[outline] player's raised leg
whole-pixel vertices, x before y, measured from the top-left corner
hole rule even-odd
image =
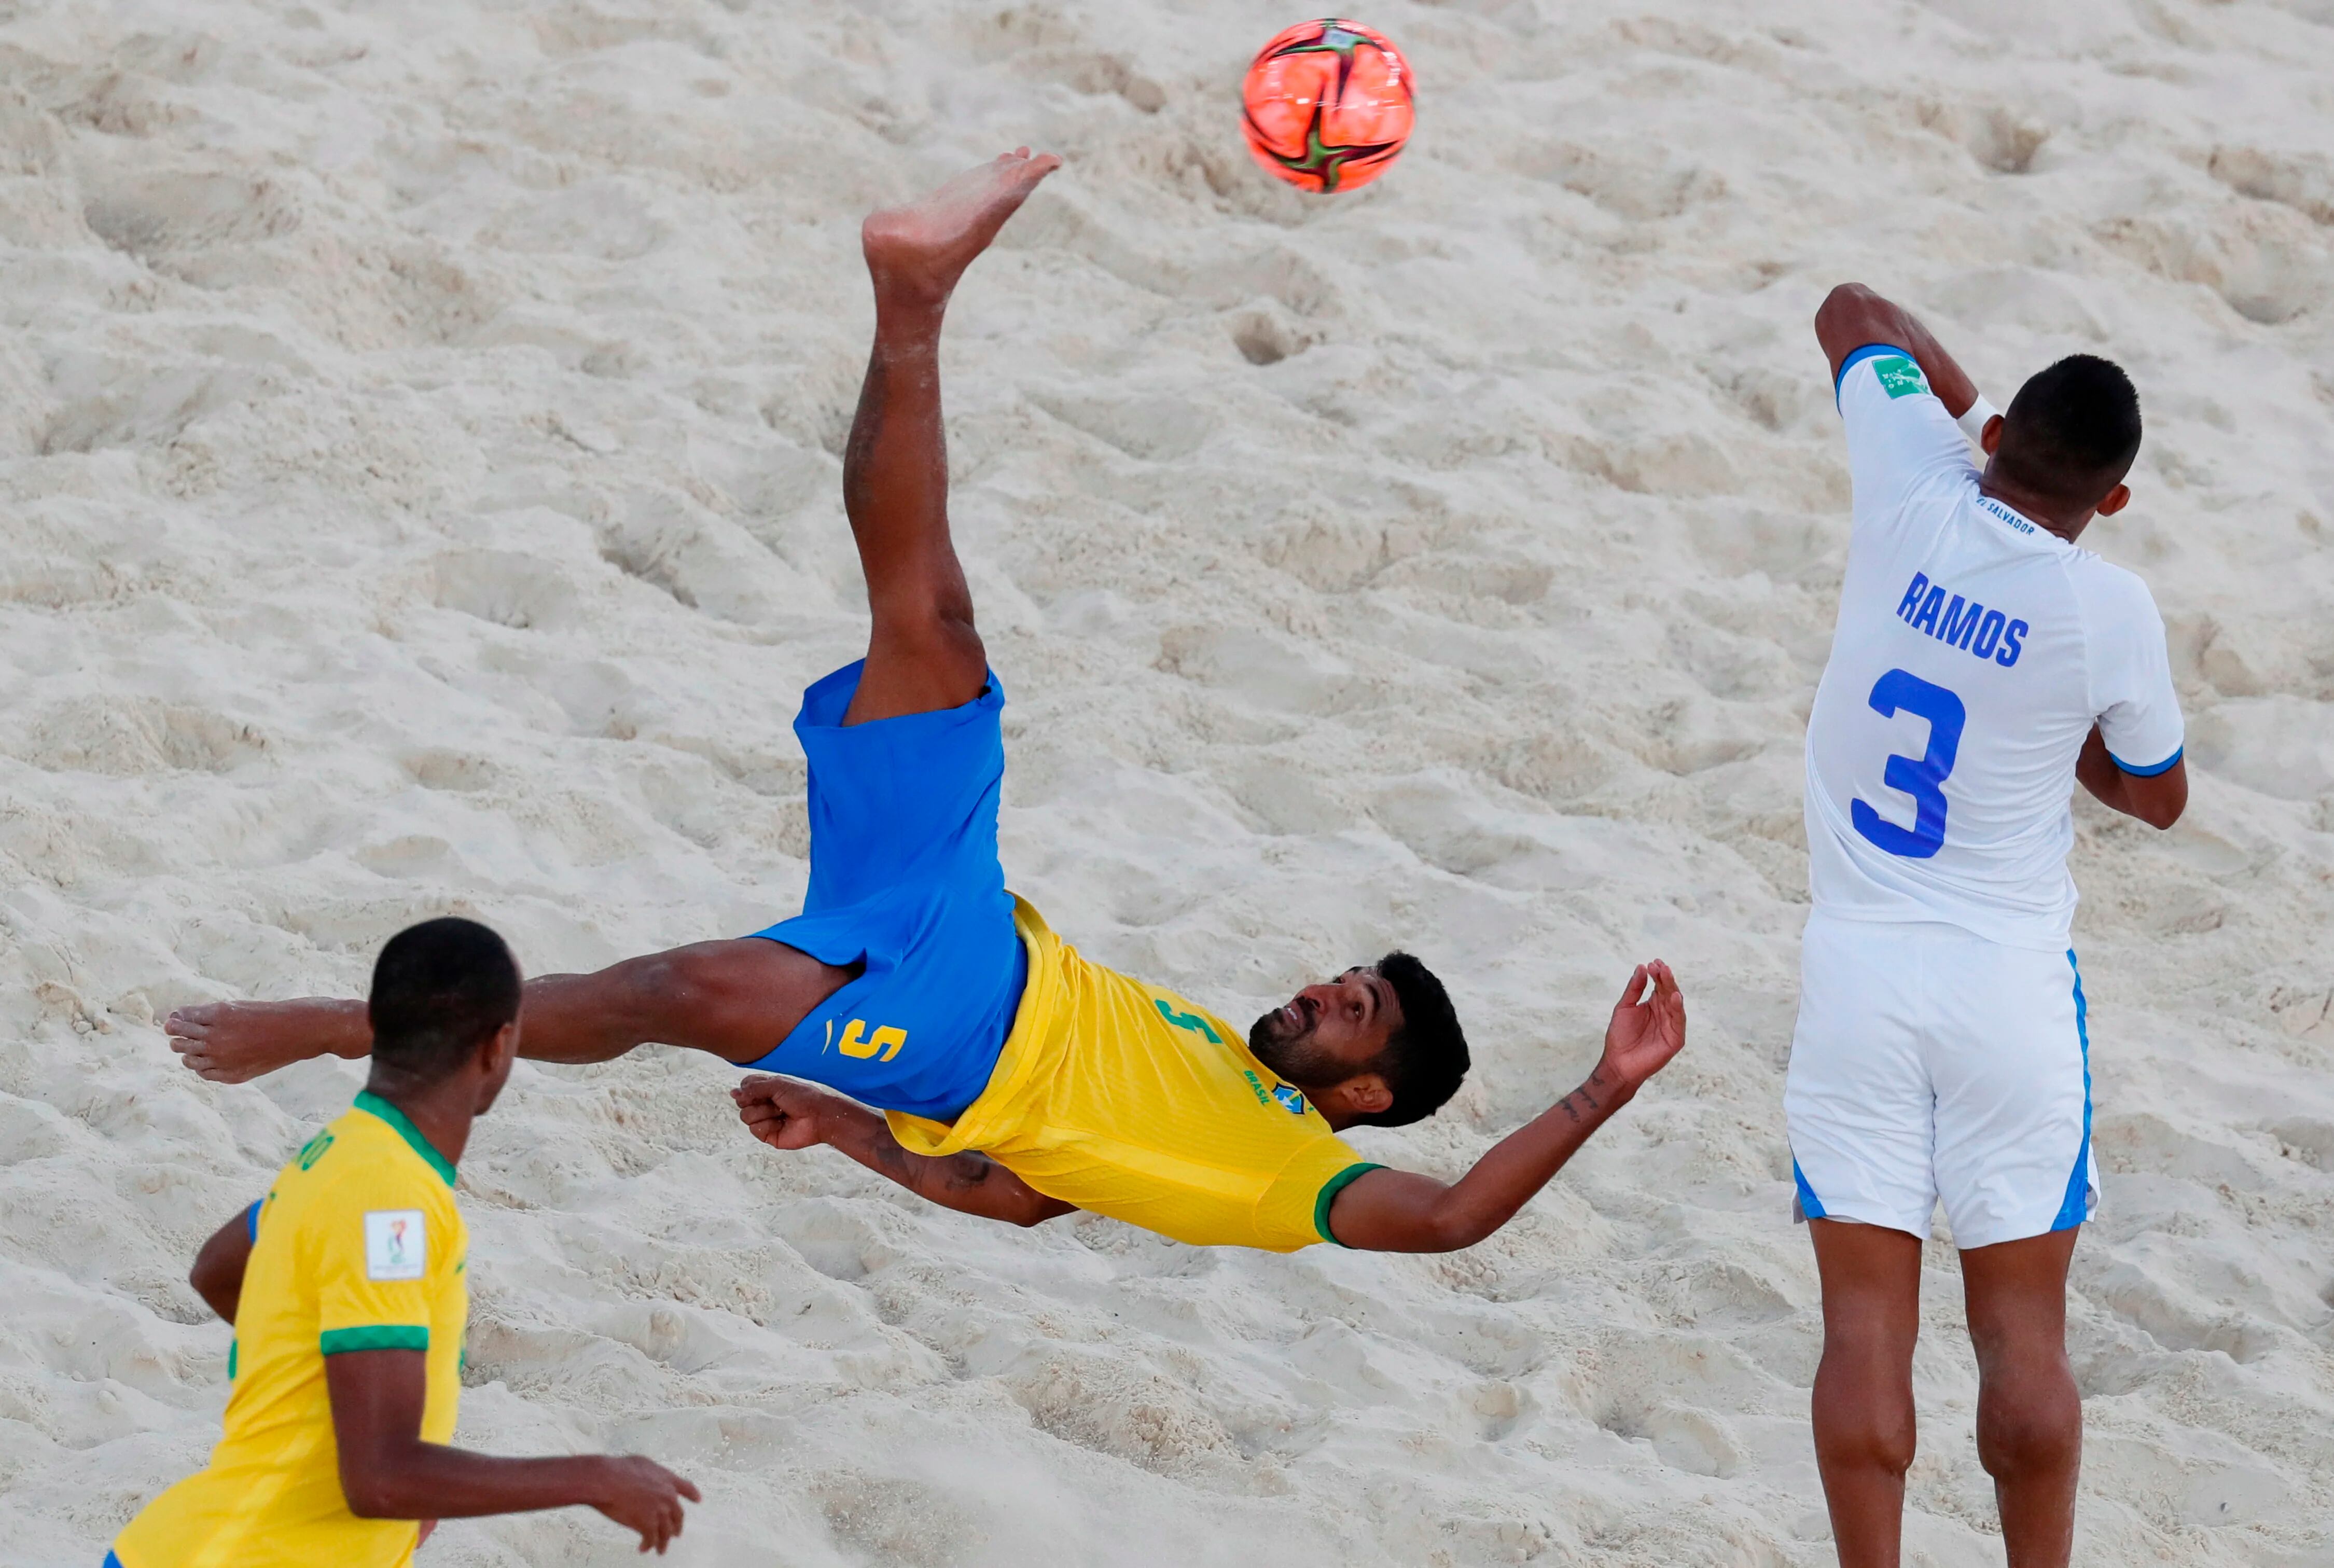
[[[867,663],[844,720],[846,725],[963,705],[979,696],[988,671],[969,590],[950,537],[938,346],[947,303],[963,272],[1059,160],[1023,148],[964,172],[917,201],[875,212],[863,225],[863,244],[877,304],[873,349],[844,460],[844,501],[868,585],[872,625]],[[541,976],[526,984],[524,1055],[569,1063],[607,1060],[650,1041],[705,1050],[737,1062],[759,1060],[858,971],[824,963],[781,942],[747,939],[699,944],[619,963],[592,974]],[[178,1009],[165,1024],[173,1046],[195,1071],[217,1081],[240,1082],[314,1055],[365,1056],[371,1034],[362,1002],[305,998],[287,1002],[228,1002]]]
[[[874,344],[844,458],[844,497],[866,579],[873,623],[866,666],[844,719],[846,725],[962,705],[979,696],[988,671],[969,589],[950,539],[947,509],[947,467],[938,349],[946,306],[960,277],[1059,159],[1022,148],[966,172],[915,202],[876,211],[863,225],[863,246],[875,294]]]
[[[1886,1227],[1818,1218],[1809,1221],[1821,1281],[1825,1339],[1812,1399],[1813,1437],[1841,1568],[1898,1568],[1905,1476],[1915,1453],[1916,1422],[1911,1368],[1918,1330],[1922,1241],[1908,1233]]]
[[[1995,1482],[2009,1568],[2066,1568],[2071,1554],[2082,1425],[2080,1397],[2064,1349],[2068,1270],[2079,1230],[2078,1226],[2032,1237],[1962,1252],[1968,1323],[1981,1373],[1976,1438],[1981,1462]]]

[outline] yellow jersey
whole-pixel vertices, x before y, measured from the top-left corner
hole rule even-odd
[[[950,1125],[892,1111],[886,1118],[895,1138],[909,1151],[937,1157],[971,1148],[993,1157],[1040,1193],[1192,1244],[1229,1244],[1286,1252],[1328,1239],[1329,1204],[1346,1183],[1374,1166],[1359,1159],[1297,1088],[1282,1082],[1250,1053],[1239,1031],[1173,993],[1093,963],[1056,937],[1035,910],[1017,897],[1016,922],[1028,956],[1028,978],[1013,1027],[986,1090]]]
[[[399,1568],[414,1559],[418,1523],[360,1518],[350,1512],[342,1490],[324,1363],[332,1354],[383,1348],[427,1351],[422,1440],[445,1444],[454,1432],[467,1312],[467,1231],[453,1197],[456,1170],[391,1103],[365,1092],[281,1170],[260,1211],[238,1303],[223,1435],[204,1470],[165,1491],[133,1520],[113,1545],[121,1568]]]

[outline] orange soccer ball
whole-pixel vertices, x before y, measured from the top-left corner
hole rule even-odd
[[[1277,35],[1257,54],[1243,82],[1244,133],[1257,162],[1278,178],[1309,192],[1351,190],[1374,179],[1395,161],[1411,134],[1415,118],[1411,70],[1403,56],[1384,35],[1348,20],[1324,19],[1297,24]]]

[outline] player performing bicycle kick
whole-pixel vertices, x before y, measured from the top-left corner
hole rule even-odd
[[[1912,315],[1858,286],[1828,296],[1815,323],[1834,373],[1853,478],[1853,520],[1837,634],[1808,725],[1806,810],[1813,910],[1803,939],[1802,996],[1785,1093],[1799,1208],[1810,1223],[1821,1280],[1826,1340],[1812,1400],[1817,1455],[1844,1568],[1895,1568],[1915,1429],[1912,1378],[1924,1242],[1941,1198],[1961,1255],[1968,1321],[1980,1370],[1977,1451],[1995,1484],[2008,1560],[2016,1568],[2065,1568],[2071,1548],[2082,1412],[2064,1348],[2066,1279],[2078,1230],[2096,1206],[2085,998],[2069,934],[2078,895],[2066,866],[2077,782],[2110,808],[2168,828],[2185,808],[2183,728],[2158,610],[2140,578],[2074,545],[2093,518],[2122,510],[2142,431],[2137,394],[2115,364],[2076,354],[2034,375],[2001,416]],[[1988,456],[1982,472],[1972,463],[1964,431]]]
[[[541,976],[526,986],[522,1050],[537,1060],[603,1062],[650,1041],[699,1049],[765,1072],[734,1092],[753,1134],[781,1150],[826,1143],[930,1201],[1025,1225],[1085,1208],[1190,1243],[1293,1250],[1320,1241],[1386,1251],[1446,1251],[1472,1245],[1502,1226],[1684,1043],[1684,1005],[1664,963],[1638,965],[1613,1012],[1601,1060],[1584,1084],[1450,1183],[1363,1162],[1336,1135],[1347,1127],[1412,1124],[1445,1104],[1469,1069],[1468,1047],[1443,986],[1418,959],[1398,953],[1307,988],[1244,1032],[1182,997],[1088,962],[1006,889],[997,846],[1004,691],[989,666],[949,528],[938,347],[945,306],[960,276],[1058,160],[1022,150],[961,175],[919,202],[873,214],[862,232],[877,304],[873,351],[844,460],[844,502],[868,586],[873,624],[866,658],[811,685],[795,726],[809,762],[810,875],[803,915],[747,938],[699,944],[584,975]],[[362,1057],[371,1048],[362,1002],[312,1000],[188,1007],[168,1020],[174,1046],[205,1078],[237,1082],[309,1056]]]

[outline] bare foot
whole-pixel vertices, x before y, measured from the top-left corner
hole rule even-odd
[[[244,1082],[299,1060],[327,1055],[359,1058],[371,1052],[371,1030],[364,1002],[336,999],[309,998],[283,1002],[243,1002],[201,1004],[175,1010],[164,1022],[171,1048],[179,1053],[186,1066],[207,1080],[227,1083]]]
[[[915,202],[875,211],[863,224],[863,247],[880,299],[934,306],[943,305],[968,265],[991,244],[1002,226],[1045,177],[1062,165],[1059,158],[1049,153],[1033,155],[1026,146],[959,175]]]

